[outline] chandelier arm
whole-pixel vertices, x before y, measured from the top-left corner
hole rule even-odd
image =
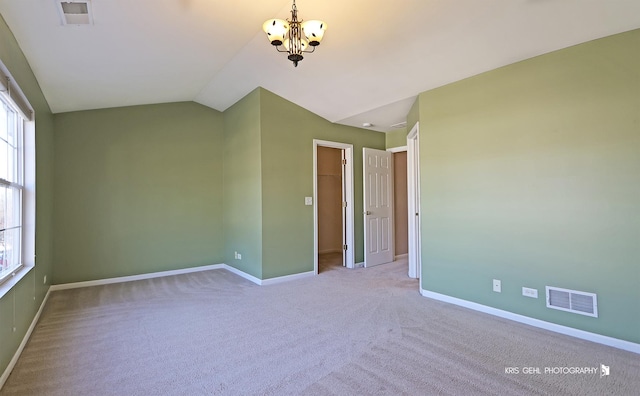
[[[312,49],[311,51],[305,50],[304,50],[300,52],[307,53],[313,53],[315,50],[316,46],[312,46],[311,45]]]

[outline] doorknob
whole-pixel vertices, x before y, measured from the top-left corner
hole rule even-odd
[[[364,214],[366,215],[370,215],[373,213],[369,211],[365,211]]]

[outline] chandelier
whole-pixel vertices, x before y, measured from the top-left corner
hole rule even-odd
[[[291,20],[273,19],[266,21],[263,25],[263,29],[266,33],[272,45],[275,46],[277,51],[288,53],[288,59],[292,61],[296,68],[303,57],[303,53],[310,53],[314,52],[316,47],[320,44],[327,26],[323,21],[315,20],[305,21],[298,21],[296,2],[293,0],[291,15]]]

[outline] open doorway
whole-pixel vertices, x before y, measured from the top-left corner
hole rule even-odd
[[[407,183],[407,154],[406,147],[402,147],[400,151],[393,151],[394,167],[394,230],[395,252],[395,261],[408,258],[408,206]]]
[[[318,140],[314,140],[313,157],[314,217],[314,270],[317,275],[324,268],[331,268],[340,267],[354,268],[355,264],[354,246],[353,163],[353,146],[349,144]]]
[[[344,217],[343,196],[344,192],[343,183],[343,164],[344,150],[336,148],[319,146],[317,150],[317,201],[318,223],[318,272],[320,273],[344,266]]]

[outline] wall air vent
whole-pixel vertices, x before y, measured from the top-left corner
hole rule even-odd
[[[392,128],[405,128],[407,126],[407,122],[405,121],[403,122],[397,123],[390,126]]]
[[[598,317],[597,306],[597,295],[593,293],[584,292],[560,288],[554,287],[546,286],[546,303],[548,308],[556,309],[588,316]]]
[[[59,11],[63,25],[69,25],[73,26],[84,25],[92,25],[93,23],[91,4],[90,0],[78,0],[74,1],[58,0]]]

